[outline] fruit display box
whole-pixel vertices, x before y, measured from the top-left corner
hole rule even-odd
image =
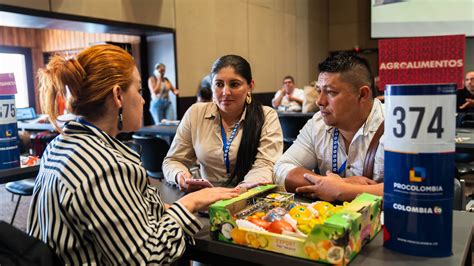
[[[235,198],[214,203],[209,209],[211,228],[211,237],[217,240],[284,254],[310,260],[339,265],[347,265],[357,254],[366,243],[375,237],[381,228],[380,220],[382,197],[364,193],[355,198],[352,202],[331,209],[331,213],[322,214],[320,207],[318,219],[318,212],[311,214],[311,218],[306,219],[305,214],[310,207],[294,201],[294,195],[290,193],[285,193],[282,187],[275,185],[265,185],[251,189]],[[316,206],[332,206],[331,204],[324,202],[316,202]],[[288,211],[284,216],[277,213],[284,209]],[[266,212],[262,212],[262,207]],[[289,217],[289,213],[294,220]]]

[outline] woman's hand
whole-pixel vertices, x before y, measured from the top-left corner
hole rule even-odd
[[[196,190],[197,189],[191,190],[192,186],[187,184],[185,180],[188,179],[192,179],[192,174],[189,172],[179,172],[176,177],[176,182],[178,185],[180,190],[184,192],[187,192]]]
[[[186,195],[177,201],[179,202],[192,213],[202,210],[206,209],[210,205],[215,202],[220,200],[233,198],[239,195],[239,189],[234,188],[215,187],[217,188],[205,188],[195,192]]]
[[[207,187],[209,186],[203,186],[195,184],[189,184],[185,181],[193,179],[192,174],[188,172],[181,172],[177,174],[176,181],[179,186],[179,189],[184,192],[187,192],[185,193],[196,191]]]
[[[179,90],[177,88],[173,88],[173,93],[177,96],[179,96]]]
[[[246,192],[248,190],[258,186],[271,184],[272,183],[271,181],[263,180],[262,181],[248,182],[243,182],[239,184],[235,187],[237,189],[242,193]]]

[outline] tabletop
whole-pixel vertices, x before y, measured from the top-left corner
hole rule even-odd
[[[474,153],[474,128],[457,128],[456,131],[456,136],[457,140],[455,145],[456,147],[456,152]]]
[[[152,125],[143,127],[137,131],[135,132],[137,133],[144,134],[161,135],[170,136],[174,136],[176,133],[178,126],[179,125],[173,124],[160,124],[156,125]]]
[[[0,184],[2,184],[14,181],[23,180],[21,179],[35,178],[37,175],[39,171],[40,166],[38,165],[34,165],[36,166],[32,166],[18,167],[4,170],[0,170]]]
[[[403,264],[410,265],[427,265],[431,266],[440,265],[465,265],[466,262],[472,261],[470,249],[472,239],[474,220],[474,213],[454,211],[453,216],[453,256],[441,258],[416,257],[392,251],[383,247],[383,233],[381,232],[370,242],[366,245],[349,265],[398,265]],[[187,258],[199,260],[206,263],[231,264],[242,264],[285,265],[313,265],[318,264],[312,261],[267,251],[255,249],[214,240],[211,239],[209,231],[209,219],[204,217],[198,217],[205,227],[195,236],[196,245],[188,247],[185,257]],[[160,195],[165,202],[172,203],[184,195],[184,193],[169,185],[162,183],[159,186]]]
[[[17,124],[18,130],[35,131],[54,131],[55,129],[51,123],[32,123],[22,122],[18,121]]]

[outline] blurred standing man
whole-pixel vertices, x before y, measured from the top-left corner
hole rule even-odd
[[[474,113],[474,71],[470,71],[466,73],[465,80],[465,87],[462,89],[457,91],[457,112],[460,113],[468,112],[470,113]]]
[[[283,79],[283,85],[281,89],[276,92],[274,97],[272,100],[272,106],[277,109],[281,111],[301,111],[304,98],[304,91],[301,89],[295,87],[294,82],[294,78],[291,76],[285,76]]]
[[[277,183],[284,185],[289,192],[295,191],[307,197],[331,201],[346,201],[351,200],[361,193],[366,192],[378,195],[383,195],[383,178],[384,148],[378,141],[383,133],[383,124],[384,117],[383,106],[379,100],[374,98],[375,94],[374,79],[369,66],[366,60],[350,53],[342,53],[330,57],[318,65],[320,72],[316,86],[320,95],[316,102],[320,109],[304,126],[293,145],[285,152],[274,168]],[[322,175],[313,173],[313,168]]]

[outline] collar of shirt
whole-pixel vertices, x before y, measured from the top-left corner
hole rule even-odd
[[[65,135],[80,134],[87,134],[92,135],[97,137],[107,146],[112,149],[120,152],[124,158],[126,158],[131,161],[137,164],[140,164],[140,156],[130,148],[123,143],[117,139],[108,135],[108,134],[92,125],[83,124],[79,122],[75,121],[69,121],[65,126],[63,131]]]
[[[210,108],[206,109],[205,114],[205,119],[213,119],[217,121],[220,125],[220,115],[219,110],[217,106],[217,104],[213,103]],[[243,123],[241,122],[245,120],[246,111],[246,108],[244,108],[244,110],[238,122]]]
[[[374,100],[371,111],[365,122],[358,130],[354,136],[352,141],[351,143],[355,141],[360,135],[366,136],[371,132],[375,132],[378,128],[381,122],[384,120],[383,105],[378,99],[374,99]],[[335,127],[331,126],[325,125],[326,131],[327,133],[332,135]]]

